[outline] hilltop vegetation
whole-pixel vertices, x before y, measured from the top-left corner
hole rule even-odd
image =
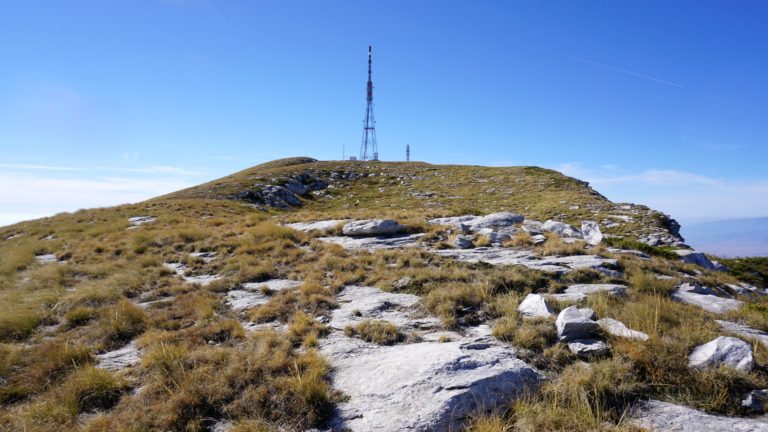
[[[699,372],[686,367],[689,351],[723,333],[714,318],[741,322],[768,331],[765,299],[737,293],[729,286],[743,281],[765,288],[765,263],[750,260],[728,261],[732,274],[700,269],[673,256],[662,244],[650,246],[636,239],[652,236],[677,241],[673,220],[643,206],[613,204],[582,182],[552,171],[533,167],[494,168],[403,163],[319,162],[303,157],[264,164],[203,185],[133,205],[80,211],[0,228],[0,429],[12,431],[207,431],[225,421],[232,431],[299,430],[325,426],[337,406],[349,398],[332,387],[330,363],[317,349],[330,330],[326,323],[339,304],[337,295],[352,284],[417,295],[421,314],[438,318],[441,328],[459,333],[479,324],[490,324],[497,339],[520,348],[517,356],[548,374],[551,379],[538,390],[492,412],[477,411],[464,426],[476,431],[632,429],[626,422],[627,408],[641,397],[670,400],[715,413],[742,414],[741,400],[747,391],[768,387],[768,352],[762,344],[753,344],[757,367],[745,374],[722,368]],[[582,242],[568,243],[550,234],[545,244],[535,246],[523,234],[504,243],[506,248],[526,248],[539,257],[589,254],[618,261],[607,273],[588,268],[560,274],[523,267],[463,262],[433,252],[450,246],[457,233],[449,227],[426,223],[432,217],[499,212],[518,212],[530,219],[555,219],[575,224],[587,219],[600,221],[611,245],[642,250],[652,257],[612,252],[606,243],[590,248]],[[614,318],[650,337],[646,342],[605,335],[611,351],[588,359],[588,368],[557,339],[553,318],[525,320],[516,308],[528,293],[561,294],[566,286],[586,283],[623,284],[630,288],[625,296],[598,294],[579,301],[602,317]],[[355,252],[319,239],[340,230],[301,232],[282,225],[286,222],[390,217],[406,225],[424,247]],[[680,281],[695,281],[729,292],[745,303],[743,308],[720,316],[670,298]],[[348,329],[348,336],[383,345],[415,343],[420,335],[370,319]],[[307,187],[296,205],[272,205],[297,175]],[[232,294],[247,285],[263,302],[235,308]],[[120,349],[137,356],[127,367],[104,367]],[[295,289],[270,288],[262,283],[274,280],[298,281]],[[555,314],[568,305],[554,302]],[[476,247],[491,240],[478,236]]]

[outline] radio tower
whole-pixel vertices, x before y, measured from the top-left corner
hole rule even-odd
[[[376,161],[379,159],[377,145],[375,129],[375,124],[373,108],[373,86],[371,78],[371,74],[372,54],[371,47],[369,44],[368,53],[368,72],[366,108],[364,123],[364,127],[361,146],[360,159],[362,161],[372,160]]]

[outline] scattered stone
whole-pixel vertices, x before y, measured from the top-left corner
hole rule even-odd
[[[164,263],[163,266],[168,269],[171,270],[179,276],[183,278],[186,282],[194,284],[198,284],[202,286],[205,286],[215,281],[224,278],[220,275],[197,275],[189,276],[187,275],[188,269],[183,263]]]
[[[553,314],[551,307],[547,304],[543,296],[539,294],[528,294],[524,300],[519,305],[517,309],[524,318],[533,318],[548,317]]]
[[[688,283],[682,283],[672,294],[672,298],[675,300],[700,307],[708,312],[717,313],[723,313],[739,309],[744,303],[738,300],[725,298],[715,295],[714,291],[708,288],[695,285]]]
[[[630,329],[623,323],[617,320],[609,318],[602,318],[597,321],[598,325],[607,333],[619,337],[644,341],[648,340],[650,338],[646,333]]]
[[[97,356],[98,361],[96,365],[97,368],[113,371],[121,370],[137,364],[140,360],[140,351],[134,342],[132,342],[122,348],[102,354]]]
[[[737,294],[749,297],[760,296],[764,296],[768,294],[767,290],[762,290],[752,285],[741,282],[742,283],[736,284],[727,284],[728,287],[733,290]]]
[[[299,231],[307,232],[315,230],[320,231],[327,231],[335,228],[340,224],[349,222],[349,220],[321,220],[323,221],[309,222],[302,222],[287,224],[286,226]]]
[[[463,249],[469,249],[474,247],[473,237],[468,235],[459,235],[454,238],[453,244],[456,248]]]
[[[599,328],[598,323],[594,320],[595,314],[593,310],[588,308],[579,308],[572,306],[561,311],[557,318],[556,323],[558,337],[560,341],[565,342],[580,339],[591,339],[597,332]]]
[[[599,244],[603,240],[603,236],[600,229],[599,225],[594,221],[583,221],[581,227],[581,231],[583,235],[584,239],[587,244],[595,246]]]
[[[210,262],[214,260],[217,254],[216,252],[196,252],[188,254],[193,257],[202,259],[206,263]]]
[[[274,293],[298,287],[303,282],[294,280],[280,279],[273,279],[263,282],[242,284],[241,288],[228,291],[226,303],[235,311],[241,311],[262,304],[267,303],[269,299]]]
[[[587,295],[603,292],[613,296],[623,295],[626,293],[627,287],[623,285],[609,284],[577,284],[567,287],[562,294],[552,294],[551,296],[560,301],[580,301],[586,299]]]
[[[537,235],[532,235],[530,239],[532,244],[535,245],[543,244],[548,239],[542,234],[535,234]]]
[[[688,407],[655,400],[640,401],[635,407],[631,415],[630,425],[651,431],[703,432],[768,432],[768,423],[756,419],[720,416],[708,414]]]
[[[397,234],[403,231],[406,227],[393,220],[383,219],[372,219],[368,220],[361,220],[350,222],[344,225],[342,230],[344,235],[349,236],[371,236],[390,235]]]
[[[754,364],[751,345],[737,338],[724,336],[721,336],[705,344],[696,347],[689,356],[688,366],[692,368],[701,368],[718,367],[721,365],[732,367],[745,373],[751,371]]]
[[[768,389],[761,390],[751,390],[742,402],[742,407],[746,408],[749,411],[755,413],[764,413],[766,408],[768,405]]]
[[[401,290],[407,288],[412,281],[412,278],[409,276],[405,276],[392,283],[392,287],[396,290]]]
[[[493,213],[465,223],[471,227],[474,232],[484,228],[500,228],[513,226],[513,225],[522,223],[525,219],[523,215],[510,213],[511,212],[500,212],[496,213]]]
[[[756,340],[768,349],[768,333],[760,330],[755,329],[745,325],[722,320],[716,320],[722,329],[728,332],[730,332],[747,339]]]
[[[546,220],[542,226],[542,231],[552,232],[564,238],[575,238],[579,239],[583,238],[582,233],[577,229],[570,225],[563,222],[556,221],[552,220]]]
[[[568,343],[568,347],[571,352],[579,356],[591,356],[605,354],[608,350],[608,346],[602,341],[594,339],[575,339]]]
[[[40,255],[36,255],[35,257],[39,264],[47,264],[57,262],[58,260],[55,254],[44,254]]]

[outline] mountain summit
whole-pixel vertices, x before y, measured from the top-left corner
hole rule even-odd
[[[321,161],[300,157],[274,161],[198,186],[139,203],[63,214],[0,228],[0,428],[10,430],[288,431],[519,430],[707,430],[765,430],[765,422],[748,416],[763,411],[768,378],[768,309],[764,261],[717,261],[686,246],[674,218],[642,205],[611,202],[582,181],[539,167],[490,167],[390,162]]]

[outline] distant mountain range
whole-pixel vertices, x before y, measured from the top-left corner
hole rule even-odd
[[[681,233],[688,244],[701,251],[715,255],[725,257],[768,256],[768,216],[759,218],[722,220],[683,226]]]

